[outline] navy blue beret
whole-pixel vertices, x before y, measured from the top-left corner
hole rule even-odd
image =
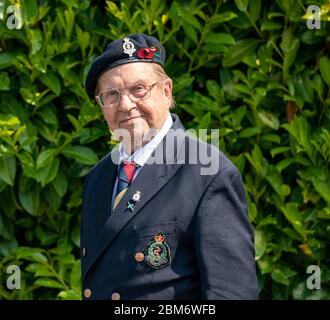
[[[122,39],[118,39],[111,42],[103,53],[93,61],[86,78],[85,87],[88,96],[93,99],[95,95],[95,91],[99,77],[106,71],[119,65],[134,62],[153,62],[159,64],[164,67],[166,55],[165,49],[155,37],[150,36],[140,33],[126,36]]]

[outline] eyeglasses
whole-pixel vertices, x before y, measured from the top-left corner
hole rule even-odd
[[[125,91],[132,102],[136,102],[141,101],[147,99],[150,95],[152,88],[156,86],[159,83],[165,79],[163,79],[151,85],[139,84],[126,88],[120,90],[115,88],[106,89],[98,93],[96,97],[96,101],[98,102],[101,107],[107,108],[111,108],[118,102],[121,95],[122,95]]]

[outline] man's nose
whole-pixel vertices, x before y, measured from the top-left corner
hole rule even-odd
[[[119,97],[119,102],[118,100],[119,105],[118,107],[120,111],[124,112],[128,112],[130,110],[135,107],[135,103],[131,100],[127,92],[122,92]]]

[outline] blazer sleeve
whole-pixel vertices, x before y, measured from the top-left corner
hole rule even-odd
[[[258,299],[258,284],[255,265],[254,244],[252,228],[248,219],[247,207],[245,193],[241,176],[236,167],[230,166],[220,171],[213,179],[206,190],[201,201],[195,218],[194,229],[194,247],[200,273],[200,277],[202,294],[202,299]]]

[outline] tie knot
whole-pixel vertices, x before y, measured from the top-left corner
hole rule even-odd
[[[136,165],[132,160],[132,162],[124,161],[123,161],[121,165],[121,166],[123,170],[120,170],[122,174],[120,174],[120,179],[121,179],[129,183],[132,181],[134,176]]]

